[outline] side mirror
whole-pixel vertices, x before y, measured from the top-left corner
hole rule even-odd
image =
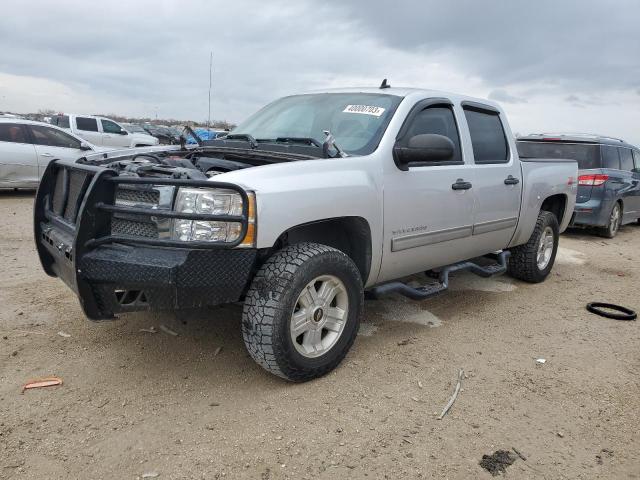
[[[419,134],[410,138],[406,146],[395,145],[393,152],[396,163],[401,170],[407,170],[411,163],[416,163],[442,162],[451,160],[453,158],[455,147],[452,141],[446,136],[435,134]]]
[[[92,148],[88,143],[82,142],[80,145],[80,150],[86,151],[91,150],[92,150]]]
[[[126,130],[122,129],[121,130],[119,133],[121,135],[128,135],[128,132]]]

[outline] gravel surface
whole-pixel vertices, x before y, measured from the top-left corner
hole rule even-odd
[[[640,323],[609,320],[585,312],[585,303],[602,300],[640,309],[640,226],[626,226],[613,241],[575,231],[562,237],[556,266],[546,283],[532,286],[506,277],[484,280],[464,273],[452,276],[450,292],[420,304],[397,296],[380,301],[367,301],[362,330],[350,354],[338,369],[321,379],[303,384],[290,384],[261,370],[246,353],[240,333],[240,307],[233,305],[196,313],[131,314],[113,322],[95,323],[85,320],[75,296],[58,280],[47,277],[41,270],[33,247],[31,217],[32,193],[0,193],[0,252],[2,265],[0,292],[0,478],[62,479],[73,478],[145,478],[178,479],[220,478],[293,479],[377,478],[493,479],[479,464],[483,456],[502,450],[520,452],[504,474],[507,478],[564,479],[640,479]],[[61,376],[63,385],[20,392],[23,384],[33,378]],[[465,372],[461,390],[450,412],[441,420],[436,419],[454,391],[459,368]]]

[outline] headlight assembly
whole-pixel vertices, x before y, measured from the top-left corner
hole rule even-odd
[[[229,216],[241,216],[243,212],[243,200],[241,195],[233,190],[200,188],[179,188],[174,205],[174,211],[187,214],[199,214]],[[205,241],[233,243],[238,240],[242,232],[242,226],[241,222],[213,220],[194,220],[177,218],[173,220],[172,239],[187,242],[201,242]],[[255,241],[255,198],[253,193],[248,194],[249,203],[248,208],[249,222],[246,234],[240,246],[253,246]]]

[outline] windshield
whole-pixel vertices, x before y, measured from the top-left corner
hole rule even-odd
[[[595,144],[556,142],[524,141],[517,141],[517,147],[519,156],[525,158],[543,158],[570,159],[578,161],[578,169],[591,169],[600,168],[600,150],[599,145]]]
[[[364,155],[374,152],[395,110],[402,98],[397,96],[382,94],[350,93],[327,93],[321,94],[299,95],[282,98],[266,106],[234,129],[230,134],[235,135],[249,135],[258,141],[289,142],[312,139],[321,145],[325,140],[324,130],[330,131],[339,147],[349,155]]]

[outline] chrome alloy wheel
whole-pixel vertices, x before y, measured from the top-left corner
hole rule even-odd
[[[336,344],[343,332],[348,316],[349,302],[346,288],[342,281],[333,275],[323,275],[316,278],[307,284],[299,295],[293,310],[290,323],[290,331],[291,339],[298,353],[307,358],[319,357],[327,352]]]
[[[538,247],[536,260],[538,269],[542,271],[548,266],[551,259],[554,247],[554,235],[553,231],[551,227],[547,226],[544,230],[541,236]]]
[[[620,224],[620,209],[619,204],[616,204],[612,210],[610,217],[609,227],[609,231],[612,236],[618,231]]]

